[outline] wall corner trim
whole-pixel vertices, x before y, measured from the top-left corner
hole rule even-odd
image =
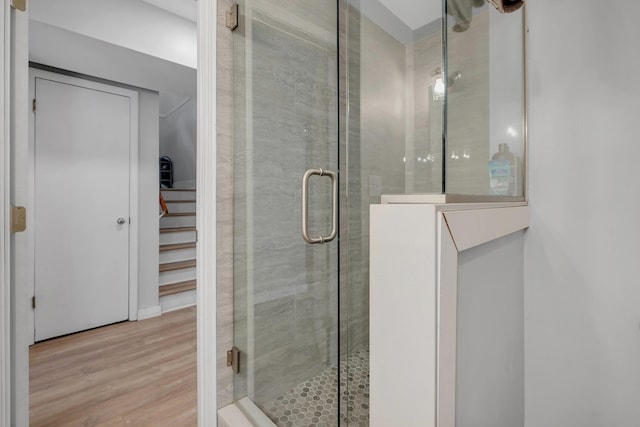
[[[512,207],[488,209],[445,211],[442,213],[458,251],[459,253],[463,251],[499,238],[520,230],[528,228],[530,223],[530,210],[529,206],[521,206],[517,207]]]

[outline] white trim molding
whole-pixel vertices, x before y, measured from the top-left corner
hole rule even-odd
[[[31,311],[31,301],[33,288],[29,288],[29,275],[33,274],[27,263],[27,233],[12,233],[10,238],[11,276],[11,358],[11,426],[29,426],[29,347],[30,343],[29,334],[33,335]],[[9,47],[11,52],[10,63],[10,138],[11,142],[10,175],[10,204],[18,206],[25,206],[27,210],[27,230],[32,226],[29,221],[28,182],[28,172],[26,167],[28,160],[28,114],[29,108],[28,93],[28,13],[11,9]]]
[[[457,322],[457,296],[458,250],[441,213],[438,217],[437,226],[437,257],[438,261],[437,272],[437,321],[438,325],[436,334],[437,338],[437,346],[436,403],[436,418],[438,426],[455,426],[456,368],[456,356],[457,342],[456,338]]]
[[[196,182],[197,194],[197,284],[197,363],[198,403],[198,425],[202,427],[216,426],[217,401],[216,346],[216,225],[217,221],[216,208],[216,77],[216,54],[217,4],[216,0],[199,0],[198,5],[198,59],[197,82],[197,172]]]
[[[370,426],[377,427],[400,425],[407,427],[455,427],[456,403],[456,350],[459,253],[527,228],[530,221],[530,208],[522,203],[506,204],[428,204],[411,203],[371,205],[370,291]],[[402,352],[402,365],[397,364],[398,351]]]
[[[0,249],[0,427],[9,427],[11,420],[11,353],[10,326],[11,316],[10,303],[11,299],[10,286],[10,165],[10,73],[10,24],[9,1],[5,0],[0,8],[0,22],[2,22],[2,29],[0,33],[0,56],[2,60],[0,71],[0,94],[1,106],[0,133],[2,143],[0,147],[0,164],[2,168],[0,175],[0,197],[2,204],[0,211],[0,241],[2,245]]]
[[[530,221],[529,206],[491,209],[448,211],[443,210],[441,214],[448,226],[449,231],[459,253],[460,252],[502,237],[528,227]]]
[[[127,90],[130,101],[130,145],[129,168],[129,321],[138,320],[139,271],[139,225],[141,220],[139,210],[139,138],[139,92]]]

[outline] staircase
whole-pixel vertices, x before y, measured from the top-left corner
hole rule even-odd
[[[162,188],[161,191],[169,212],[160,218],[159,277],[159,290],[160,304],[163,312],[194,305],[196,301],[196,195],[195,189]]]

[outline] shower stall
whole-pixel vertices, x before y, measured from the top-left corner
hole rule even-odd
[[[524,8],[505,14],[489,3],[476,0],[238,0],[238,25],[231,34],[232,101],[233,205],[233,349],[229,354],[233,370],[233,397],[256,425],[305,426],[369,426],[369,206],[409,195],[435,202],[517,201],[525,199]]]

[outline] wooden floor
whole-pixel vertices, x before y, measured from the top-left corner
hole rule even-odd
[[[135,322],[125,322],[36,344],[30,350],[30,426],[197,426],[196,399],[196,308],[192,307],[164,314],[156,318]]]

